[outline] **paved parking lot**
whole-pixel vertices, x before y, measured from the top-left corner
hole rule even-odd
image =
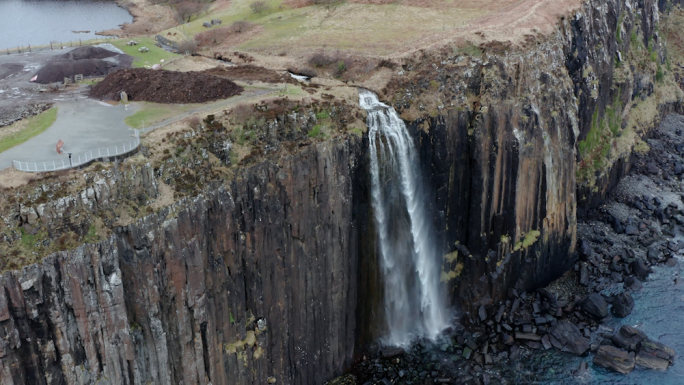
[[[94,149],[119,146],[133,141],[134,130],[130,129],[124,122],[124,118],[134,113],[136,108],[135,104],[127,105],[121,104],[114,106],[101,102],[85,99],[75,101],[65,102],[57,102],[58,113],[55,123],[44,132],[34,137],[22,144],[0,153],[0,170],[12,166],[12,161],[16,160],[24,162],[47,162],[67,160],[69,151],[76,156]],[[56,151],[56,144],[60,139],[65,143],[62,149],[64,153],[59,155]]]

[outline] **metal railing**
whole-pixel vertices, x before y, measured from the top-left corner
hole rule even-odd
[[[140,144],[139,132],[135,130],[134,139],[132,142],[125,144],[107,148],[100,148],[88,151],[84,154],[72,155],[70,159],[64,159],[60,161],[30,162],[13,161],[13,167],[17,170],[27,172],[48,172],[61,170],[75,168],[93,161],[106,159],[104,158],[117,157],[129,153],[138,148]]]

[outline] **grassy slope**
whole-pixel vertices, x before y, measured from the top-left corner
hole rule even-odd
[[[2,135],[2,131],[0,131],[0,153],[25,142],[35,136],[43,132],[54,123],[57,117],[57,108],[52,108],[40,114],[22,121],[17,122],[4,129],[6,131],[12,130],[12,128],[19,128],[19,130],[7,135]]]
[[[130,127],[137,129],[143,128],[143,125],[148,126],[155,124],[188,111],[199,106],[199,104],[188,104],[184,105],[164,104],[142,102],[141,108],[132,115],[125,118],[124,121]]]
[[[234,0],[228,8],[212,12],[185,24],[164,31],[160,34],[178,41],[191,38],[196,34],[207,30],[201,23],[214,19],[222,19],[223,27],[241,19],[263,26],[263,31],[238,47],[241,49],[268,52],[276,54],[286,51],[310,51],[322,48],[386,54],[399,50],[427,35],[445,32],[463,27],[467,22],[488,13],[483,7],[473,8],[469,6],[437,9],[397,5],[378,5],[343,3],[333,7],[311,6],[294,9],[289,9],[278,0],[267,1],[270,10],[255,15],[248,6],[253,0]]]
[[[143,37],[145,38],[126,39],[122,39],[111,41],[112,44],[127,54],[134,57],[133,67],[138,67],[151,66],[155,64],[159,64],[162,59],[166,61],[180,56],[181,55],[174,54],[155,46],[155,40],[151,37]],[[125,44],[130,40],[134,40],[138,42],[138,45],[134,46],[129,46]],[[146,47],[150,50],[146,53],[142,53],[137,50],[142,47]]]

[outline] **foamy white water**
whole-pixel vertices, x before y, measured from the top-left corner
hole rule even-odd
[[[369,141],[372,201],[379,247],[381,270],[384,282],[384,307],[388,333],[383,342],[392,345],[408,345],[416,336],[435,338],[448,324],[448,315],[440,282],[440,260],[434,249],[433,227],[426,214],[424,195],[416,174],[419,164],[413,142],[404,124],[394,109],[380,102],[375,94],[366,90],[359,90],[361,107],[368,112],[367,120]]]

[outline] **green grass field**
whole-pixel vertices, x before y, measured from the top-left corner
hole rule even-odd
[[[151,66],[155,64],[159,64],[162,59],[166,61],[179,57],[180,55],[169,52],[159,47],[155,46],[155,40],[150,37],[143,37],[145,38],[125,39],[110,41],[113,45],[120,49],[125,53],[135,58],[132,67],[138,67]],[[134,40],[138,42],[138,45],[132,46],[125,45],[129,40]],[[150,52],[142,53],[137,50],[142,47],[147,47]]]
[[[52,108],[42,113],[27,119],[25,122],[21,121],[14,124],[24,124],[26,127],[17,132],[4,137],[0,136],[0,153],[25,142],[35,136],[43,132],[54,123],[57,117],[57,108]]]
[[[166,104],[162,104],[145,102],[141,102],[141,108],[133,114],[125,118],[124,121],[127,125],[133,128],[138,129],[152,125],[181,114],[198,107],[198,104],[188,104],[182,105]]]

